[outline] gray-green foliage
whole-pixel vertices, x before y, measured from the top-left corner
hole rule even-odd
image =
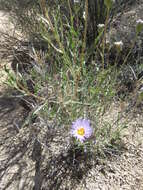
[[[94,138],[98,140],[97,146],[100,150],[115,141],[120,139],[120,129],[124,128],[117,122],[112,123],[114,124],[107,123],[102,120],[103,115],[109,108],[115,94],[115,83],[117,76],[117,70],[116,65],[110,66],[110,63],[105,69],[104,64],[105,34],[107,21],[105,24],[105,28],[93,39],[93,47],[101,56],[103,58],[101,64],[96,64],[96,60],[90,61],[91,52],[87,48],[88,19],[89,11],[87,6],[88,1],[86,0],[84,6],[80,6],[72,4],[68,0],[66,3],[66,8],[70,12],[63,11],[63,6],[58,5],[55,9],[50,9],[50,7],[45,7],[41,6],[36,13],[36,24],[38,21],[38,33],[41,38],[45,40],[47,44],[47,48],[43,56],[33,47],[32,57],[34,58],[35,64],[30,72],[31,72],[31,79],[35,85],[34,94],[28,91],[25,82],[22,83],[23,87],[21,86],[17,87],[27,95],[31,95],[38,100],[37,105],[33,110],[33,114],[51,123],[53,123],[58,127],[63,127],[63,133],[70,130],[71,123],[78,118],[89,118],[92,122],[92,126],[94,129]],[[85,18],[81,17],[85,9]],[[32,21],[33,17],[29,17],[30,21],[29,24]],[[11,78],[9,83],[13,84],[12,82],[13,78]],[[14,84],[17,82],[14,77]],[[34,5],[38,7],[40,5],[36,4]],[[19,78],[17,74],[16,79]],[[24,13],[21,18],[25,15]]]

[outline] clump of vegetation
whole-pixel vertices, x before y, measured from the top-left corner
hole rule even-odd
[[[114,47],[116,52],[115,60],[114,64],[110,64],[110,60],[105,60],[107,53],[110,49],[106,42],[106,34],[108,27],[108,23],[113,4],[113,0],[104,0],[104,23],[96,23],[96,33],[92,37],[93,42],[89,44],[89,23],[90,17],[88,0],[82,2],[76,1],[72,4],[70,0],[64,2],[67,8],[63,11],[63,5],[55,2],[56,8],[50,8],[45,0],[35,1],[36,12],[34,12],[34,25],[30,17],[30,22],[24,23],[32,23],[33,28],[36,33],[45,43],[43,51],[37,49],[33,44],[28,56],[31,57],[31,63],[32,67],[28,70],[28,74],[20,73],[19,64],[16,65],[16,71],[13,75],[6,67],[6,70],[9,76],[8,83],[22,93],[23,97],[28,96],[33,97],[34,104],[30,113],[30,118],[35,118],[34,123],[36,127],[36,138],[46,146],[50,145],[54,140],[62,146],[61,151],[68,151],[69,143],[73,149],[81,150],[85,154],[90,152],[93,156],[99,153],[104,155],[111,150],[117,151],[120,144],[122,131],[127,125],[126,121],[121,122],[122,112],[115,116],[114,121],[107,121],[104,117],[111,105],[117,93],[116,88],[117,82],[122,69],[125,63],[119,69],[117,62],[122,49],[122,43],[116,42]],[[142,26],[141,20],[137,26],[137,33],[140,33]],[[103,2],[96,1],[97,4],[103,6]],[[125,59],[126,63],[129,54]],[[72,127],[72,136],[70,133]],[[98,17],[101,12],[100,8]],[[100,57],[97,61],[95,58]],[[24,21],[21,16],[22,21]]]

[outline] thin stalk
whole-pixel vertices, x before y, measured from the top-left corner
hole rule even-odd
[[[17,86],[19,87],[19,91],[21,91],[22,88],[22,92],[23,91],[28,95],[33,97],[39,100],[44,101],[47,99],[36,95],[32,93],[26,88],[21,84],[20,83],[17,78],[16,80]]]
[[[71,6],[70,4],[70,0],[68,0],[68,5],[70,14],[71,24],[72,28],[73,26],[73,18]]]
[[[83,67],[83,63],[85,56],[86,41],[87,32],[88,20],[88,0],[86,0],[85,3],[85,25],[84,32],[83,41],[81,55],[81,69]]]
[[[81,74],[83,70],[83,66],[85,55],[86,41],[87,32],[88,20],[88,0],[86,0],[85,3],[85,24],[84,33],[82,47],[80,59],[80,69],[77,73],[76,71],[75,82],[75,97],[77,96],[77,92],[80,78],[81,78]]]
[[[53,25],[49,16],[48,10],[43,7],[45,5],[46,7],[46,1],[45,0],[41,0],[41,5],[43,5],[42,8],[43,12],[44,10],[45,16],[44,14],[45,18],[40,17],[43,19],[44,23],[45,22],[48,24],[55,37],[55,39],[57,42],[60,48],[59,52],[61,50],[63,53],[64,59],[67,64],[68,62],[68,65],[71,65],[70,59],[67,54],[63,45],[60,40],[60,38]],[[46,17],[47,21],[47,23],[45,20]]]
[[[106,38],[106,34],[107,28],[109,17],[110,9],[107,9],[107,14],[105,22],[104,34],[102,43],[103,47],[102,52],[102,57],[103,71],[104,69],[104,61],[105,63],[104,59],[105,49]]]
[[[45,18],[46,14],[46,1],[44,0],[40,0],[40,7]]]

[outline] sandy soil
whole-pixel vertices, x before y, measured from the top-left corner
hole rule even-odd
[[[26,146],[19,136],[19,144],[16,143],[17,133],[19,134],[18,126],[21,125],[23,120],[27,116],[27,112],[19,103],[19,98],[10,98],[7,96],[11,94],[11,90],[5,83],[7,79],[7,75],[4,69],[5,64],[10,70],[10,62],[8,58],[2,59],[4,51],[2,47],[5,41],[4,35],[16,36],[20,37],[19,33],[14,31],[14,25],[10,23],[9,18],[9,14],[4,11],[0,11],[0,68],[0,190],[8,189],[11,190],[19,190],[23,188],[26,183],[28,187],[23,189],[32,189],[32,185],[33,183],[32,179],[34,175],[34,162],[31,166],[31,163],[25,155],[26,151],[24,147]],[[33,171],[32,173],[31,175],[31,171]]]

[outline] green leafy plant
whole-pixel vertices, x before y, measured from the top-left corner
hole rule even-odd
[[[13,86],[24,94],[34,97],[37,101],[35,107],[32,111],[32,115],[41,118],[46,125],[47,121],[52,126],[57,126],[53,129],[58,131],[60,126],[61,130],[61,137],[64,133],[68,134],[71,128],[72,122],[80,118],[88,119],[91,121],[91,125],[93,129],[93,135],[91,140],[85,144],[91,148],[87,149],[90,151],[96,152],[97,149],[101,151],[110,146],[114,147],[116,140],[119,141],[121,132],[123,125],[116,122],[112,124],[105,122],[103,118],[104,115],[110,107],[111,104],[115,95],[115,83],[118,75],[116,64],[111,66],[109,63],[105,69],[105,41],[108,22],[111,5],[110,1],[105,1],[105,5],[107,6],[107,15],[104,26],[99,32],[94,42],[94,46],[88,52],[87,40],[88,18],[89,13],[88,10],[88,0],[85,0],[84,9],[75,4],[71,6],[71,2],[68,0],[66,4],[69,10],[70,15],[66,16],[62,11],[60,5],[55,9],[50,10],[45,1],[40,1],[41,13],[37,13],[37,17],[39,28],[39,35],[47,42],[47,47],[44,55],[40,56],[37,51],[33,48],[33,52],[32,56],[35,62],[32,69],[30,71],[30,77],[34,84],[34,93],[29,90],[24,77],[17,72],[16,76],[12,74],[6,69],[9,76],[8,83]],[[100,64],[96,64],[96,60],[93,62],[89,62],[89,58],[93,51],[93,49],[100,54],[102,58]],[[79,12],[85,12],[84,25],[79,19]],[[47,131],[53,128],[47,127]],[[40,122],[40,131],[42,128]]]

